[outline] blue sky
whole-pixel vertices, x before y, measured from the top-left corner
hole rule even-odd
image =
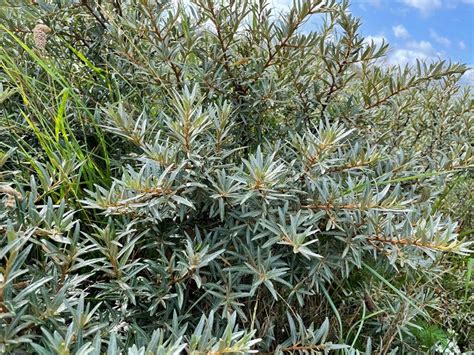
[[[392,62],[411,62],[414,55],[427,59],[440,57],[470,64],[474,64],[474,0],[352,0],[351,13],[363,19],[362,31],[364,35],[373,37],[377,39],[386,38],[391,45],[392,49],[390,55]]]
[[[362,33],[368,40],[372,40],[377,43],[384,40],[390,43],[390,50],[387,60],[390,64],[407,64],[414,63],[417,58],[430,61],[439,58],[465,63],[474,68],[474,0],[352,0],[350,10],[355,16],[362,18]],[[276,7],[281,7],[291,4],[292,0],[272,0]],[[474,86],[474,70],[470,70],[466,76],[467,81]]]

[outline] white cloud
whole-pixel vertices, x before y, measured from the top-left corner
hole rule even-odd
[[[463,75],[461,80],[467,85],[473,87],[474,89],[474,69],[470,69]]]
[[[403,0],[403,2],[407,5],[415,8],[419,10],[422,14],[426,15],[428,14],[433,10],[437,8],[441,7],[442,3],[441,0]]]
[[[386,38],[382,35],[373,36],[369,35],[364,38],[364,43],[369,44],[373,43],[378,46],[379,46],[383,43],[387,43],[388,42]]]
[[[272,0],[271,3],[272,6],[273,4],[273,9],[281,11],[283,10],[287,10],[291,7],[292,3],[292,0]]]
[[[403,49],[399,49],[394,52],[390,55],[388,59],[388,63],[394,65],[399,65],[403,66],[407,64],[412,65],[416,63],[416,59],[425,60],[429,59],[429,56],[424,53],[404,48]]]
[[[432,11],[442,7],[451,8],[455,8],[461,4],[474,5],[474,0],[401,0],[402,2],[411,7],[418,9],[424,15],[428,15]]]
[[[379,62],[391,65],[398,65],[403,66],[416,64],[417,59],[424,61],[431,62],[443,57],[443,53],[437,51],[429,41],[410,41],[403,47],[396,47],[394,50],[390,51],[384,59],[379,60]],[[387,38],[382,34],[372,36],[370,35],[364,38],[364,43],[369,44],[373,43],[378,46],[384,43],[388,43]]]
[[[438,43],[446,47],[448,47],[451,45],[451,41],[447,38],[440,35],[435,31],[432,29],[430,29],[430,36]]]
[[[410,35],[406,28],[402,25],[400,24],[396,26],[393,26],[392,28],[393,32],[396,38],[408,38]]]
[[[433,48],[432,44],[428,41],[410,41],[405,48],[400,48],[389,54],[388,59],[388,63],[394,65],[402,65],[402,66],[407,64],[411,65],[415,64],[417,59],[427,61],[433,61],[437,59],[442,56],[442,53],[438,52]]]
[[[466,49],[466,45],[464,41],[459,41],[458,44],[459,48],[462,50]]]
[[[412,49],[426,53],[433,53],[435,52],[433,47],[431,43],[428,41],[418,41],[420,42],[414,41],[412,41],[408,43],[408,47]]]
[[[270,0],[270,7],[274,10],[281,12],[283,12],[287,11],[291,8],[293,4],[293,0]],[[324,6],[327,2],[328,1],[322,1],[317,7],[317,9]]]

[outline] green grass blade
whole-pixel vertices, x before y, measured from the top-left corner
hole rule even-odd
[[[362,262],[362,265],[378,279],[381,281],[393,291],[402,299],[416,309],[422,314],[427,317],[429,317],[429,316],[426,312],[426,311],[418,307],[413,301],[397,288],[391,284],[388,280],[381,275],[379,273],[364,262]]]

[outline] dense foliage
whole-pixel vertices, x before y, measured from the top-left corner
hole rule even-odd
[[[383,62],[389,46],[369,43],[359,34],[360,20],[351,15],[346,1],[296,0],[290,10],[279,14],[267,0],[196,0],[189,2],[150,0],[57,0],[35,1],[3,0],[0,9],[0,199],[0,353],[31,352],[42,354],[137,354],[314,353],[364,353],[455,352],[472,348],[472,260],[469,249],[473,233],[472,146],[474,129],[473,100],[468,88],[458,84],[466,66],[442,61],[401,68],[388,66]],[[319,30],[309,33],[304,25],[311,19]]]

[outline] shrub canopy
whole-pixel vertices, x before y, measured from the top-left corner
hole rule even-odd
[[[360,20],[351,15],[347,1],[296,0],[290,10],[278,13],[267,0],[198,0],[182,2],[153,0],[69,1],[17,1],[0,9],[2,47],[0,51],[1,154],[0,159],[0,260],[0,351],[69,354],[135,354],[316,353],[328,352],[381,354],[456,347],[453,337],[468,349],[469,295],[469,272],[463,270],[472,231],[472,143],[474,124],[471,93],[458,83],[467,66],[441,61],[397,68],[383,63],[389,45],[369,43],[360,35]],[[443,302],[449,299],[443,274],[458,270],[459,278],[454,280],[461,316],[443,314]],[[307,31],[310,18],[317,30]]]

